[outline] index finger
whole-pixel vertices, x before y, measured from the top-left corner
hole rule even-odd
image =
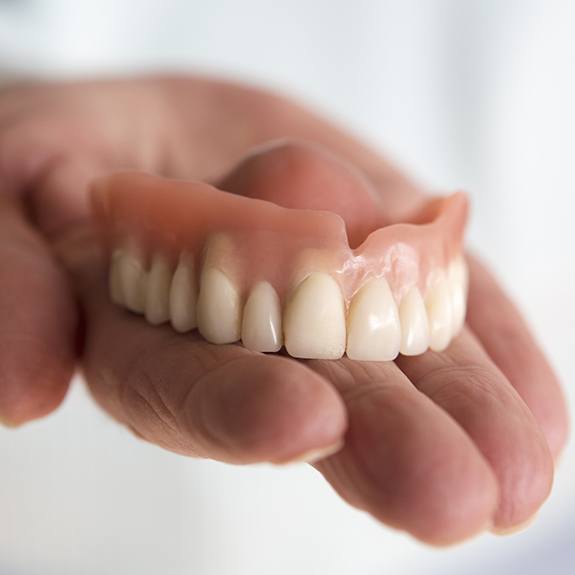
[[[213,346],[195,334],[177,334],[169,327],[151,326],[136,316],[112,304],[108,297],[99,250],[90,234],[82,232],[81,236],[65,235],[58,243],[58,251],[73,274],[86,317],[86,332],[83,365],[86,379],[94,397],[112,416],[143,438],[164,448],[186,455],[212,458],[232,463],[308,461],[340,448],[347,424],[345,407],[338,394],[326,380],[304,365],[284,357],[260,354],[237,345]]]

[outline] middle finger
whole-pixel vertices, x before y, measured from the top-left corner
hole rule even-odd
[[[400,368],[420,391],[431,399],[455,420],[471,438],[490,464],[498,480],[500,488],[500,501],[494,520],[494,528],[506,529],[524,522],[533,515],[548,495],[551,487],[553,475],[553,463],[547,444],[531,412],[507,379],[489,358],[473,334],[466,328],[444,353],[429,352],[417,357],[399,357],[397,361]]]

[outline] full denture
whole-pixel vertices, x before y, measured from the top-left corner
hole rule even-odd
[[[467,198],[461,191],[446,198],[433,198],[407,223],[382,226],[376,212],[373,229],[358,246],[350,247],[344,220],[334,212],[283,207],[274,203],[224,192],[206,184],[165,179],[142,173],[118,173],[98,181],[94,187],[95,204],[110,256],[110,291],[113,302],[143,315],[154,325],[170,322],[176,331],[185,332],[197,328],[206,340],[219,344],[240,341],[254,351],[277,352],[284,346],[293,357],[335,359],[346,353],[351,359],[379,361],[393,360],[399,354],[412,355],[445,349],[464,323],[467,292],[467,270],[462,254],[462,242],[467,213]]]

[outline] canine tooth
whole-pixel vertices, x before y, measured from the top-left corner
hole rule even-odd
[[[168,259],[164,254],[158,253],[153,257],[147,279],[145,310],[146,321],[154,325],[159,325],[169,320],[169,302],[170,288],[172,277],[172,269]]]
[[[241,317],[241,305],[239,292],[227,276],[216,267],[203,270],[200,281],[200,288],[197,305],[197,318],[199,331],[205,339],[213,343],[221,344],[234,342],[240,339]]]
[[[193,257],[189,254],[183,253],[180,256],[178,265],[174,273],[170,290],[169,303],[170,316],[172,327],[178,332],[183,333],[191,330],[196,327],[196,305],[197,295],[195,283],[195,277]]]
[[[398,310],[388,283],[383,277],[371,280],[363,286],[353,298],[348,316],[347,355],[353,360],[376,361],[387,361],[392,360],[398,355],[401,341],[401,329]]]
[[[450,287],[445,274],[441,272],[429,289],[427,294],[426,303],[429,325],[429,347],[434,351],[443,351],[449,344],[452,333],[452,323],[451,296]]]
[[[119,261],[119,282],[124,301],[124,305],[133,312],[138,313],[143,313],[145,309],[145,295],[147,279],[143,256],[136,248],[132,247],[122,251]]]
[[[452,314],[452,336],[456,335],[461,329],[465,321],[467,301],[468,279],[468,272],[466,263],[463,257],[459,256],[451,262],[448,272],[448,280],[451,294]]]
[[[323,273],[313,273],[299,284],[289,302],[284,315],[284,329],[286,349],[291,356],[301,358],[338,359],[344,354],[346,341],[345,308],[342,295],[338,284],[330,275]]]
[[[279,298],[274,288],[267,282],[259,282],[253,287],[244,307],[242,325],[242,344],[249,349],[262,352],[277,352],[282,346],[281,310]]]
[[[403,298],[400,305],[399,312],[402,335],[400,351],[403,355],[416,355],[424,353],[427,349],[429,344],[429,328],[427,314],[424,302],[420,292],[418,288],[414,285]]]
[[[117,305],[124,305],[121,286],[120,271],[120,263],[122,256],[122,251],[116,248],[110,256],[109,267],[109,273],[108,277],[110,298],[113,303]]]

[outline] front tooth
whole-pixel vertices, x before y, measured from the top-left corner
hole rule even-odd
[[[217,268],[209,268],[202,271],[197,307],[197,318],[199,331],[205,339],[213,343],[221,344],[234,342],[240,339],[241,315],[241,305],[239,292],[227,276]]]
[[[153,258],[148,275],[147,283],[145,309],[146,320],[153,325],[159,325],[169,320],[169,298],[172,275],[172,268],[167,257],[160,253],[156,253]]]
[[[430,349],[437,352],[445,350],[449,344],[451,338],[453,319],[452,321],[451,298],[450,287],[445,274],[441,271],[427,292],[426,305],[429,323],[429,330],[430,336],[429,343]]]
[[[336,359],[341,357],[345,350],[346,338],[345,315],[345,308],[342,295],[338,284],[330,275],[323,273],[312,273],[297,287],[287,306],[284,317],[284,329],[286,349],[291,356],[301,358]]]
[[[244,307],[242,326],[242,344],[249,349],[262,352],[277,352],[282,346],[281,310],[279,298],[274,288],[267,282],[259,282],[253,287]]]
[[[424,302],[420,292],[418,288],[414,285],[404,297],[401,302],[399,312],[402,335],[400,351],[403,355],[416,355],[424,353],[427,349],[429,344],[429,328],[427,314]]]
[[[195,283],[195,277],[193,257],[190,254],[182,253],[172,281],[169,299],[170,317],[173,328],[180,333],[184,333],[193,329],[196,327],[196,305],[197,295]]]
[[[348,320],[347,353],[348,357],[355,360],[372,361],[387,361],[392,360],[398,355],[401,341],[401,329],[398,310],[388,283],[383,277],[371,280],[360,289],[353,299],[349,311]]]
[[[452,261],[449,267],[448,274],[448,280],[450,287],[452,311],[452,336],[456,335],[461,329],[465,321],[467,301],[468,279],[468,272],[466,263],[463,257],[461,256]]]
[[[110,256],[108,281],[109,283],[109,290],[111,301],[117,305],[124,305],[123,296],[121,286],[120,264],[122,257],[122,251],[116,248]]]
[[[143,313],[145,309],[145,296],[147,279],[143,255],[140,250],[132,246],[122,251],[119,260],[119,283],[125,306],[130,310],[136,313]]]

